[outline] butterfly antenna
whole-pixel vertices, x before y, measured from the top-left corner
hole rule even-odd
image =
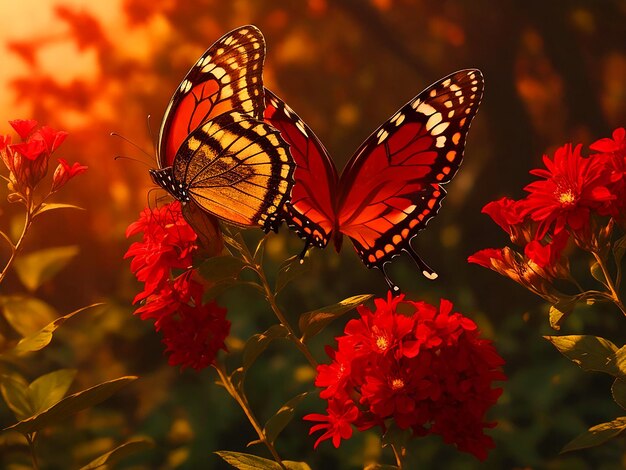
[[[140,151],[146,155],[151,158],[153,158],[153,155],[151,155],[135,143],[131,141],[127,138],[115,132],[111,132],[109,136],[116,137],[117,137],[123,140]]]
[[[116,161],[121,159],[133,161],[139,163],[148,167],[151,168],[151,164],[150,166],[147,162],[142,161],[138,159],[126,156],[119,155],[114,157],[114,161],[115,159]]]
[[[149,113],[147,116],[147,122],[148,132],[150,136],[153,146],[153,151],[156,156],[157,152],[157,144],[151,125],[151,116]]]
[[[424,262],[418,254],[410,247],[403,250],[407,252],[426,278],[430,280],[434,280],[438,278],[438,274]]]

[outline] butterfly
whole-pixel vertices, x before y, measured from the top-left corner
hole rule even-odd
[[[294,163],[287,144],[275,128],[263,121],[264,99],[262,71],[265,54],[265,41],[259,29],[248,24],[227,33],[210,46],[189,71],[174,93],[166,110],[159,133],[157,153],[158,169],[149,170],[153,180],[185,206],[193,205],[184,212],[190,222],[201,228],[203,222],[196,208],[229,223],[244,227],[260,225],[265,231],[276,230],[284,203],[289,199],[293,183]],[[210,223],[204,227],[216,227]]]
[[[291,108],[269,90],[265,91],[266,106],[263,119],[279,130],[290,146],[291,153],[296,163],[295,178],[291,201],[284,206],[281,217],[305,242],[302,258],[309,246],[325,247],[332,240],[337,251],[341,249],[343,237],[347,235],[366,268],[379,267],[392,291],[399,291],[384,269],[392,258],[404,252],[409,254],[426,278],[435,279],[438,275],[418,256],[410,242],[437,213],[446,194],[443,186],[453,178],[462,162],[467,133],[481,101],[484,85],[482,74],[478,69],[468,69],[453,73],[431,85],[406,104],[367,138],[348,162],[340,175],[323,144]]]

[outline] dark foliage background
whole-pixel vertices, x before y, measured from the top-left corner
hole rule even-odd
[[[626,3],[618,0],[588,1],[385,0],[231,1],[121,0],[96,4],[78,1],[42,2],[30,0],[17,6],[1,5],[0,52],[3,62],[0,118],[33,118],[71,133],[60,156],[90,165],[89,171],[65,195],[88,210],[41,218],[26,244],[26,251],[54,245],[79,245],[82,253],[66,270],[36,293],[63,313],[102,299],[107,308],[68,322],[44,360],[23,364],[32,379],[53,368],[78,367],[77,388],[125,374],[138,374],[141,379],[109,401],[42,439],[42,459],[61,469],[69,452],[74,463],[85,462],[129,435],[146,434],[157,440],[157,448],[126,461],[132,468],[224,468],[213,450],[242,450],[254,436],[239,408],[214,383],[212,372],[181,372],[167,367],[158,335],[132,315],[131,301],[138,287],[122,257],[128,245],[123,231],[145,205],[150,184],[146,165],[112,157],[126,154],[154,166],[153,139],[169,97],[189,67],[211,43],[229,29],[251,22],[261,28],[268,43],[265,84],[285,99],[316,132],[340,168],[369,133],[428,84],[459,68],[478,67],[487,80],[484,100],[469,136],[464,165],[449,190],[441,213],[415,243],[419,252],[440,274],[438,282],[425,281],[408,259],[396,260],[391,271],[410,298],[435,302],[443,296],[477,321],[507,361],[505,392],[491,417],[499,423],[493,434],[498,446],[482,466],[471,457],[454,453],[435,437],[415,442],[414,449],[420,468],[620,468],[626,452],[622,439],[590,451],[559,455],[562,446],[589,426],[612,419],[620,411],[610,398],[610,378],[581,372],[540,336],[550,333],[545,305],[516,285],[465,260],[480,248],[505,245],[505,236],[480,210],[486,202],[507,195],[518,198],[542,156],[567,141],[590,143],[626,123]],[[310,273],[291,284],[278,300],[295,321],[299,314],[362,292],[384,295],[387,287],[379,273],[365,269],[348,245],[341,253],[312,251]],[[251,404],[261,418],[268,418],[289,398],[312,387],[313,373],[289,344],[275,344],[254,369],[247,386]],[[393,461],[390,455],[378,456],[379,443],[375,433],[362,433],[335,451],[327,442],[315,453],[300,416],[323,405],[311,397],[277,444],[280,453],[290,460],[307,460],[313,468],[357,468],[370,459]],[[232,290],[218,299],[228,307],[233,327],[229,346],[236,366],[242,341],[275,322],[265,302],[252,291]],[[561,332],[597,334],[622,345],[623,320],[616,309],[592,306],[578,309]],[[301,241],[282,230],[267,245],[267,271],[274,274],[281,261],[301,250]],[[343,324],[336,324],[313,344],[318,359],[324,360],[323,345],[331,342]],[[11,227],[17,209],[5,202],[0,205],[1,229]],[[15,276],[2,285],[3,294],[25,291]],[[149,157],[121,139],[108,136],[114,130],[146,150]],[[10,425],[14,417],[0,404],[0,425]],[[0,462],[12,460],[12,452],[2,452]],[[248,233],[252,244],[261,234]]]

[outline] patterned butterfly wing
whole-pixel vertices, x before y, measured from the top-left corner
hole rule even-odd
[[[236,110],[261,119],[264,106],[262,78],[262,71],[265,54],[265,42],[261,31],[252,24],[238,28],[226,34],[215,42],[200,58],[187,74],[175,92],[166,110],[159,133],[157,165],[161,168],[171,166],[180,146],[195,129],[211,119],[225,112]]]
[[[412,249],[410,240],[436,215],[446,192],[441,185],[450,181],[457,171],[462,161],[467,132],[480,104],[484,86],[482,74],[477,69],[457,71],[433,84],[404,106],[366,140],[348,163],[339,183],[338,222],[340,231],[351,238],[357,252],[367,267],[378,267],[384,271],[384,265],[393,257],[404,251],[410,254],[426,277],[433,279],[437,276]],[[395,290],[399,289],[386,276],[388,284]]]
[[[230,223],[241,226],[261,225],[266,231],[274,228],[279,221],[281,208],[289,197],[293,182],[294,163],[289,153],[288,144],[282,139],[278,130],[264,122],[237,111],[232,111],[220,115],[194,130],[182,144],[175,158],[172,175],[174,180],[182,187],[182,199],[188,198],[206,211]]]
[[[328,244],[334,225],[335,216],[334,209],[338,178],[337,171],[324,146],[313,132],[288,105],[270,91],[265,88],[265,105],[264,120],[280,131],[282,137],[290,145],[290,151],[296,165],[294,176],[295,183],[292,192],[291,201],[285,204],[282,216],[290,227],[302,238],[306,240],[303,256],[309,244],[323,248]]]

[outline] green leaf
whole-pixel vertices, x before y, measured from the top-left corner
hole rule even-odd
[[[626,378],[617,378],[614,382],[611,389],[612,396],[614,400],[618,405],[624,409],[626,409]]]
[[[581,434],[567,444],[560,452],[563,453],[575,450],[598,446],[617,436],[626,429],[626,417],[620,417],[608,423],[603,423],[592,427],[587,431]]]
[[[29,297],[14,296],[0,298],[0,304],[2,308],[4,316],[9,324],[22,336],[27,336],[38,331],[57,317],[57,312],[50,306],[41,300]]]
[[[273,325],[263,333],[253,335],[246,343],[243,352],[243,367],[244,371],[248,370],[258,357],[269,345],[274,339],[287,337],[288,333],[287,329],[281,325]]]
[[[591,273],[594,278],[595,279],[604,285],[606,285],[606,279],[599,263],[596,262],[591,266],[590,271]]]
[[[34,217],[38,216],[45,212],[60,209],[72,209],[85,210],[84,208],[74,205],[70,204],[58,203],[42,203],[40,209],[32,216]]]
[[[604,372],[618,377],[620,374],[614,362],[614,356],[618,349],[613,343],[603,338],[587,335],[571,335],[569,336],[543,336],[549,341],[564,355],[578,365],[585,371],[595,371]]]
[[[626,378],[626,346],[622,346],[622,347],[618,349],[610,359],[610,367],[614,367],[618,375]]]
[[[21,433],[25,435],[41,430],[51,423],[55,423],[67,418],[77,412],[96,405],[105,400],[129,383],[137,379],[135,376],[128,376],[105,382],[85,390],[76,393],[65,398],[46,410],[36,415],[21,421],[16,424],[6,428],[3,430],[13,430]]]
[[[236,279],[241,271],[246,265],[241,259],[228,255],[223,256],[219,256],[207,259],[206,261],[199,266],[199,272],[206,280],[218,283],[223,281]]]
[[[75,377],[77,371],[72,369],[62,369],[44,375],[38,378],[31,383],[28,388],[29,400],[32,406],[33,413],[29,416],[42,412],[61,400],[65,396]]]
[[[264,434],[270,443],[274,443],[278,436],[292,419],[295,412],[295,409],[300,402],[308,395],[308,392],[304,392],[289,400],[267,421],[264,427]]]
[[[50,280],[61,270],[78,254],[79,250],[78,246],[67,246],[40,250],[23,255],[17,258],[14,264],[15,269],[23,285],[32,292],[36,290],[44,283]]]
[[[254,261],[259,265],[262,265],[265,249],[266,244],[269,237],[269,234],[263,237],[259,242],[255,250],[255,252],[253,256]]]
[[[623,257],[626,252],[626,235],[616,240],[613,246],[613,252],[615,260],[616,265],[620,265]]]
[[[283,461],[283,463],[288,470],[311,470],[311,468],[306,462],[288,461]]]
[[[277,276],[275,287],[275,293],[277,294],[291,281],[309,270],[309,265],[300,259],[299,255],[296,255],[289,258],[281,264]]]
[[[105,466],[108,468],[113,468],[121,460],[130,455],[153,448],[155,445],[152,439],[142,437],[129,440],[129,441],[95,459],[88,464],[80,468],[80,470],[94,470]]]
[[[29,417],[33,415],[32,407],[29,399],[28,384],[21,376],[15,375],[4,375],[0,384],[0,390],[6,403],[18,420],[21,420]]]
[[[347,298],[338,303],[308,312],[301,315],[299,321],[299,328],[302,334],[303,341],[316,335],[331,322],[373,297],[370,293],[363,295],[359,295]]]
[[[40,330],[23,338],[20,341],[11,352],[19,355],[40,350],[49,344],[52,339],[55,330],[73,316],[86,310],[97,306],[104,305],[101,303],[97,303],[79,309],[64,316],[58,318]]]
[[[272,470],[281,470],[281,466],[274,461],[266,459],[250,454],[227,451],[217,451],[216,454],[229,464],[240,470],[257,470],[261,469]]]

